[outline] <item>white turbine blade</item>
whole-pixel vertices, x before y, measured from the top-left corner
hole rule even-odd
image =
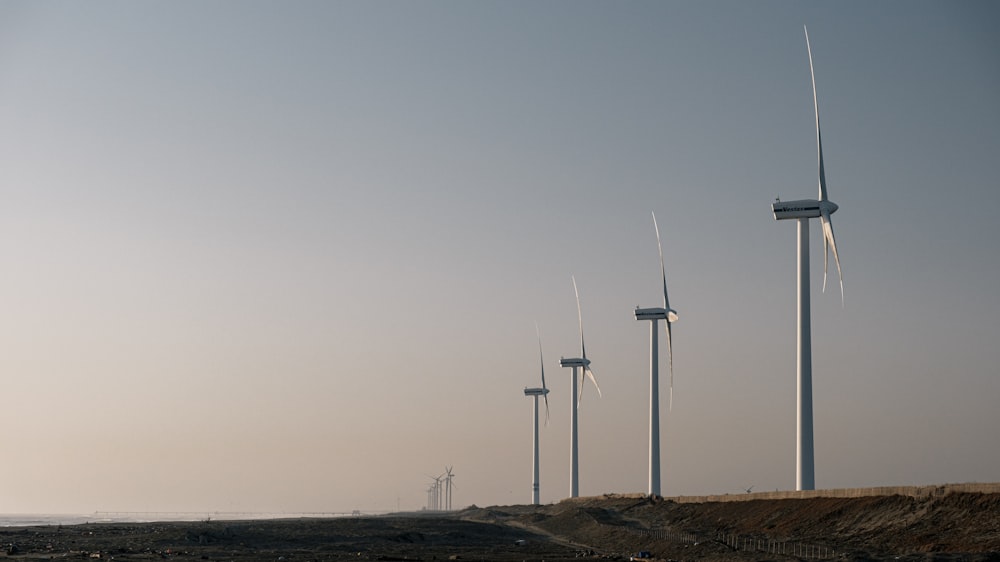
[[[672,341],[671,324],[669,320],[665,320],[665,328],[668,360],[669,378],[670,378],[669,385],[670,390],[669,397],[669,410],[672,411],[673,381],[672,356]]]
[[[823,210],[821,213],[821,219],[823,235],[823,240],[824,272],[822,291],[824,294],[827,282],[828,263],[829,251],[829,240],[827,234],[827,224],[829,220],[829,215],[827,211]]]
[[[655,217],[655,212],[653,214],[654,227],[656,231],[658,247],[661,265],[661,272],[663,284],[663,297],[664,309],[668,311],[668,316],[665,320],[665,328],[670,378],[670,388],[669,409],[672,410],[673,379],[672,360],[671,322],[676,320],[676,314],[671,311],[669,304],[665,271],[665,267],[659,230]]]
[[[669,310],[669,303],[667,291],[667,287],[665,273],[665,267],[660,236],[660,234],[654,212],[652,215],[654,223],[654,226],[656,233],[658,247],[661,266],[661,272],[663,284],[663,308]]]
[[[575,276],[572,276],[572,279],[578,307],[578,315],[579,327],[581,343],[581,348],[582,358],[586,358],[584,336],[582,318],[582,309],[580,304],[580,300],[579,293],[575,279]]]
[[[843,279],[839,256],[835,241],[831,218],[828,212],[824,210],[822,213],[821,218],[824,234],[824,246],[828,241],[830,249],[832,248],[838,270],[842,299],[842,306],[844,306],[844,292]],[[827,257],[827,252],[824,252],[825,264]],[[824,290],[825,286],[826,272],[824,272]]]
[[[807,45],[814,98],[814,107],[816,119],[818,158],[819,192],[819,198],[822,202],[827,200],[827,189],[823,156],[821,137],[819,112],[818,111],[818,100],[815,81],[815,77],[811,52],[811,47],[809,41],[807,28],[804,25],[805,34]]]
[[[599,394],[599,397],[603,397],[601,390],[598,384],[595,376],[591,368],[589,366],[584,368],[585,372],[594,385],[597,390]]]
[[[594,373],[590,367],[583,367],[583,373],[580,374],[578,398],[578,406],[582,403],[583,389],[585,381],[583,376],[586,375],[591,380],[598,392],[599,397],[603,398],[602,392],[596,380]]]
[[[542,346],[540,337],[540,333],[536,321],[536,333],[538,341],[540,361],[541,380],[543,389],[547,389],[545,380],[544,369],[544,362],[542,350]]]

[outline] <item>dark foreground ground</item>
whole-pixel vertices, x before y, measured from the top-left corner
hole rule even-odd
[[[1000,494],[950,493],[941,497],[916,498],[896,495],[851,498],[768,499],[733,502],[680,503],[637,496],[612,496],[571,500],[543,506],[474,507],[447,515],[419,514],[373,517],[255,521],[219,521],[0,528],[0,559],[25,562],[71,560],[133,562],[171,560],[178,562],[320,562],[350,560],[412,561],[425,560],[561,561],[580,558],[624,560],[641,550],[663,560],[885,560],[1000,561]]]

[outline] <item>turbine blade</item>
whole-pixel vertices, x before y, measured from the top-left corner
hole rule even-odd
[[[829,251],[829,242],[827,234],[827,224],[829,220],[829,213],[825,210],[821,212],[821,220],[823,235],[823,240],[824,272],[822,291],[825,293],[827,282],[828,263]]]
[[[577,405],[579,406],[582,403],[584,375],[583,373],[579,373]]]
[[[586,374],[592,382],[596,388],[599,394],[599,397],[603,397],[602,393],[592,369],[588,366],[583,368]],[[581,383],[581,390],[583,385]]]
[[[659,230],[655,216],[655,211],[652,214],[657,240],[658,247],[661,266],[661,272],[663,284],[663,306],[665,309],[669,309],[669,304],[666,279],[665,274],[665,267]]]
[[[538,325],[536,320],[535,324],[537,337],[538,341],[540,361],[541,379],[543,391],[547,390],[544,372],[544,360],[542,352],[542,347]],[[543,397],[546,409],[546,417],[545,422],[547,426],[549,418],[549,406],[546,392],[543,392]]]
[[[579,293],[575,279],[575,276],[572,276],[575,294],[578,307],[578,313],[579,327],[581,343],[581,348],[582,358],[586,358],[585,346],[584,337],[582,317],[582,309],[580,304],[580,300]]]
[[[668,359],[668,364],[670,376],[670,388],[669,409],[672,410],[673,381],[672,358],[671,322],[676,318],[676,314],[668,312],[668,316],[665,320],[665,329]],[[661,272],[663,284],[664,301],[664,309],[670,311],[665,272],[665,264],[663,256],[661,239],[657,223],[655,217],[655,212],[653,215],[654,227],[656,231],[658,247],[661,265]]]
[[[538,340],[539,351],[542,388],[547,389],[545,380],[544,369],[544,361],[542,351],[542,346],[540,337],[540,333],[536,321],[536,333]]]
[[[804,27],[808,53],[814,98],[814,107],[816,119],[818,158],[819,194],[819,198],[822,202],[827,200],[827,190],[821,138],[820,121],[818,109],[818,100],[815,81],[815,77],[810,43],[806,26]]]
[[[824,234],[824,243],[828,240],[830,249],[832,248],[838,271],[840,285],[842,297],[842,306],[844,306],[844,289],[842,272],[838,252],[835,241],[831,218],[827,211],[823,211],[821,218]],[[826,259],[826,251],[825,253],[825,261]]]
[[[665,329],[666,336],[667,352],[668,356],[669,382],[669,386],[670,390],[668,407],[671,412],[672,410],[673,382],[672,355],[672,332],[671,323],[669,320],[665,320],[666,330]]]

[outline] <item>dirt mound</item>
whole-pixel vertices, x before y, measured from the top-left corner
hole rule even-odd
[[[800,499],[753,499],[685,504],[659,498],[616,496],[571,499],[552,505],[516,509],[490,508],[494,520],[544,532],[565,541],[606,554],[623,555],[645,549],[674,559],[752,559],[771,560],[787,556],[802,558],[891,559],[901,558],[926,559],[1000,560],[1000,494],[952,492],[944,495],[905,496],[815,497]]]

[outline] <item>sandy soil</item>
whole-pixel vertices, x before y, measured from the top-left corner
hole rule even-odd
[[[1000,494],[952,493],[939,497],[880,496],[853,498],[767,499],[732,502],[681,503],[639,496],[609,496],[571,500],[544,506],[473,507],[449,514],[399,514],[391,516],[231,522],[219,521],[0,528],[0,558],[26,562],[60,560],[135,562],[174,559],[178,562],[319,562],[349,560],[413,561],[418,560],[560,561],[581,558],[625,560],[642,549],[663,560],[956,560],[1000,562]]]

